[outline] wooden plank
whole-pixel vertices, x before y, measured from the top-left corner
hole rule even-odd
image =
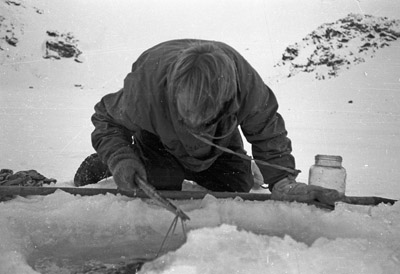
[[[149,198],[142,190],[132,191],[124,191],[116,189],[98,188],[58,187],[43,187],[21,186],[0,186],[0,195],[16,195],[24,197],[32,195],[48,195],[53,193],[58,190],[64,191],[74,195],[89,196],[100,195],[109,193],[114,195],[119,194],[130,197],[139,198]],[[165,198],[177,200],[203,199],[208,194],[210,194],[217,198],[234,198],[239,196],[246,200],[264,201],[270,199],[271,194],[249,193],[216,192],[184,191],[164,191],[160,190],[159,193]]]
[[[25,197],[32,195],[48,195],[53,193],[58,190],[64,191],[71,194],[76,195],[86,196],[103,195],[108,193],[115,195],[119,194],[130,197],[137,198],[149,198],[142,190],[132,191],[124,191],[116,189],[96,188],[59,187],[38,187],[16,186],[0,186],[0,195],[16,195]],[[271,200],[271,194],[261,193],[246,193],[220,192],[180,191],[157,191],[165,198],[175,200],[180,200],[203,199],[208,194],[220,199],[232,198],[239,197],[245,200],[258,201],[262,201]],[[384,203],[393,205],[397,200],[390,199],[372,196],[367,197],[349,196],[345,196],[342,202],[358,205],[377,205],[381,203]],[[317,206],[324,207],[322,204],[316,203],[311,203]]]

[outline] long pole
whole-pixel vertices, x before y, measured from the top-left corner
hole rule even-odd
[[[150,198],[141,190],[124,191],[116,189],[98,188],[86,188],[64,187],[38,187],[16,186],[0,186],[0,196],[5,195],[16,195],[25,197],[32,195],[48,195],[60,190],[74,195],[91,196],[105,194],[109,193],[114,195],[119,194],[130,197],[137,198]],[[244,200],[261,201],[271,200],[271,194],[263,193],[245,193],[239,192],[235,193],[231,192],[216,192],[208,191],[210,192],[198,191],[157,191],[165,198],[175,200],[180,200],[203,199],[208,194],[220,199],[240,197]],[[394,204],[398,200],[372,196],[363,197],[353,196],[345,196],[342,201],[346,203],[360,205],[377,205],[381,203]]]
[[[123,191],[123,190],[103,188],[91,188],[59,187],[42,187],[20,186],[0,186],[0,195],[16,195],[24,197],[32,195],[48,195],[60,190],[74,195],[91,196],[105,194],[119,194],[130,197],[137,198],[150,198],[141,190]],[[208,194],[209,194],[217,198],[234,198],[239,196],[246,200],[263,201],[271,199],[270,194],[250,193],[215,192],[191,191],[164,191],[157,191],[165,198],[175,200],[203,199]]]

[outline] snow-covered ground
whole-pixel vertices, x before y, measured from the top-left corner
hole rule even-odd
[[[91,153],[90,134],[93,128],[90,122],[94,104],[104,95],[119,88],[132,63],[143,50],[165,40],[188,37],[219,40],[230,44],[245,56],[275,92],[291,138],[298,167],[302,172],[297,180],[307,182],[308,172],[316,154],[343,155],[343,164],[347,171],[347,195],[378,196],[400,199],[400,156],[400,41],[394,41],[370,54],[363,62],[342,70],[333,78],[318,81],[312,73],[299,73],[289,78],[281,77],[281,66],[276,66],[288,46],[297,43],[324,23],[335,22],[351,13],[400,20],[400,1],[382,0],[240,1],[178,1],[44,1],[0,0],[0,168],[19,170],[35,169],[47,177],[57,178],[59,186],[70,186],[76,169],[84,158]],[[202,201],[178,202],[191,218],[187,225],[190,231],[185,243],[178,230],[169,248],[178,250],[144,266],[143,271],[150,273],[396,273],[400,267],[400,205],[371,207],[340,205],[332,213],[304,205],[273,202],[245,202],[238,200],[216,200],[209,196]],[[44,197],[21,198],[0,204],[0,273],[38,273],[68,273],[96,262],[110,263],[154,255],[172,219],[171,213],[145,202],[118,196],[75,197],[62,192]],[[45,42],[55,38],[48,34],[55,31],[63,35],[71,32],[81,53],[76,63],[73,58],[45,59]]]

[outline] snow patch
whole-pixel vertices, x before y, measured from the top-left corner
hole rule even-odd
[[[186,243],[180,249],[143,266],[143,273],[249,273],[383,273],[394,273],[396,265],[395,261],[389,260],[393,252],[378,242],[372,242],[366,239],[338,239],[331,241],[322,237],[310,247],[303,243],[293,240],[290,236],[278,237],[262,235],[257,235],[251,232],[240,230],[233,226],[227,225],[222,225],[216,229],[204,228],[191,232]],[[220,250],[217,252],[210,252],[210,250]]]

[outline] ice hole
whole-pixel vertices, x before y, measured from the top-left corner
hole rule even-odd
[[[47,196],[34,196],[27,198],[19,198],[3,203],[0,209],[0,234],[3,238],[0,247],[0,270],[17,269],[21,267],[29,267],[37,272],[16,271],[22,273],[118,273],[118,269],[125,268],[136,262],[150,261],[154,258],[169,227],[174,218],[173,214],[158,206],[139,199],[134,199],[117,195],[75,196],[60,191]],[[177,201],[175,202],[192,219],[187,222],[188,240],[183,237],[182,227],[178,224],[174,234],[166,242],[160,259],[171,257],[175,258],[173,254],[183,254],[182,261],[193,259],[189,253],[197,254],[198,247],[204,252],[202,260],[208,260],[210,255],[207,251],[209,247],[215,252],[235,253],[238,247],[234,240],[242,238],[241,245],[245,245],[248,237],[250,242],[249,253],[253,242],[280,252],[281,245],[288,247],[294,245],[307,256],[306,252],[320,253],[324,245],[343,246],[342,242],[334,244],[341,239],[349,239],[350,246],[361,254],[372,244],[376,249],[372,249],[373,254],[383,251],[390,252],[399,236],[395,205],[389,210],[384,206],[372,207],[358,207],[347,205],[338,205],[335,211],[327,211],[303,204],[271,201],[260,202],[246,201],[239,199],[218,199],[207,195],[203,200]],[[219,229],[224,226],[230,226],[236,229]],[[255,256],[255,254],[246,254],[245,250],[241,250],[245,256]],[[351,239],[359,239],[359,243],[353,244]],[[272,242],[278,247],[271,246]]]
[[[28,256],[27,262],[32,268],[40,273],[94,273],[92,271],[104,271],[109,274],[112,269],[116,272],[130,264],[138,263],[137,267],[140,267],[143,262],[154,260],[158,252],[164,235],[154,234],[149,234],[137,239],[128,241],[121,241],[113,243],[104,239],[105,243],[92,243],[88,241],[84,244],[76,245],[69,243],[60,243],[53,245],[46,245],[38,247]],[[179,248],[184,242],[184,238],[180,235],[174,234],[165,244],[161,255]]]

